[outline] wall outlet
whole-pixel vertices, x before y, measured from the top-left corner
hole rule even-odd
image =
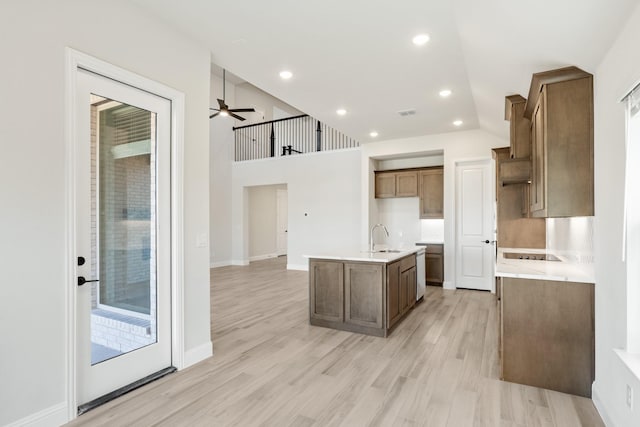
[[[627,383],[626,388],[626,404],[628,408],[632,410],[633,408],[633,388],[629,385]]]

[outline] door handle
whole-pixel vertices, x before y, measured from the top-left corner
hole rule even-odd
[[[78,286],[81,286],[85,284],[86,283],[94,282],[98,282],[100,280],[98,279],[90,280],[86,280],[85,277],[81,276],[80,275],[77,279],[77,282]]]
[[[496,242],[496,240],[490,240],[486,239],[488,240],[483,240],[479,241],[482,243],[489,244],[495,244]]]

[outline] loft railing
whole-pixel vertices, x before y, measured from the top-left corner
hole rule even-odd
[[[292,117],[253,124],[233,128],[235,139],[235,161],[241,161],[300,154],[322,151],[337,150],[358,147],[360,143],[327,125],[308,115],[300,115]]]

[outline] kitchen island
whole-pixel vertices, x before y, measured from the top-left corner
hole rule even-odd
[[[308,255],[309,261],[309,309],[311,325],[326,327],[377,336],[386,337],[395,326],[416,304],[416,255],[418,248],[404,250],[383,252],[357,251],[348,251],[326,255]]]

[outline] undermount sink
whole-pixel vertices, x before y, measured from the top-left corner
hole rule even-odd
[[[504,258],[507,259],[531,260],[550,261],[556,261],[560,262],[562,260],[556,256],[551,254],[539,253],[531,254],[533,253],[504,252]]]

